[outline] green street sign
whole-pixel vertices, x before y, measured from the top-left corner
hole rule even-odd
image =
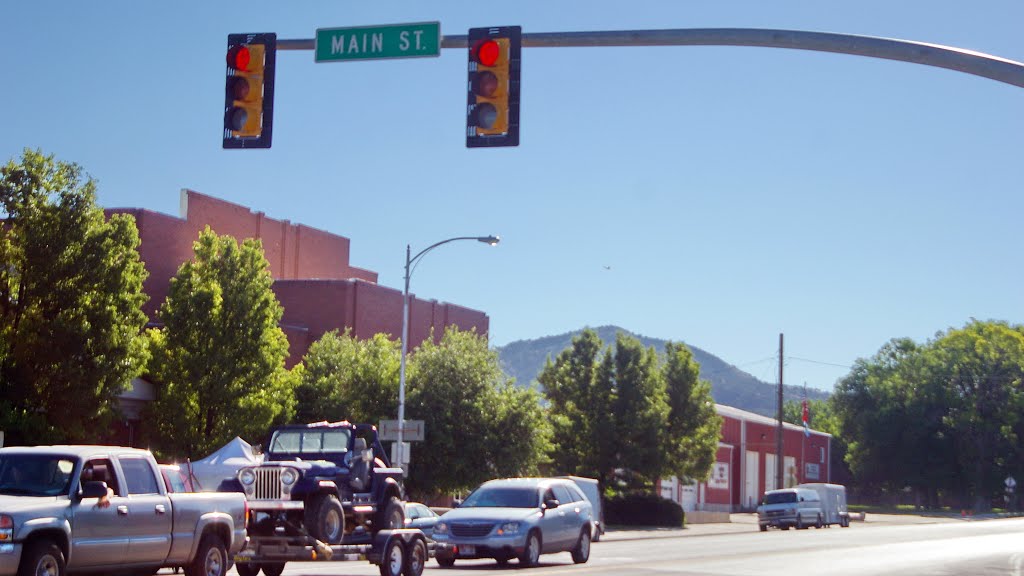
[[[315,40],[315,62],[322,62],[429,57],[440,56],[440,22],[425,22],[420,23],[321,29],[317,29]]]

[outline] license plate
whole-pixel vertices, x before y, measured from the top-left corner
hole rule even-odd
[[[472,556],[476,554],[475,546],[459,546],[459,551],[460,555]]]

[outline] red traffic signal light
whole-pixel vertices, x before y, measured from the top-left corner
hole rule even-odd
[[[276,33],[258,34],[232,34],[228,35],[227,66],[225,81],[225,101],[223,135],[223,148],[270,148],[272,139],[274,80],[276,57]]]
[[[521,26],[472,28],[468,33],[469,56],[468,70],[467,147],[517,146],[519,142],[521,43]]]

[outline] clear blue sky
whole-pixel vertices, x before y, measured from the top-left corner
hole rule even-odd
[[[273,149],[221,150],[225,37],[236,32],[277,32],[280,38],[312,38],[317,28],[440,20],[443,34],[463,34],[475,26],[521,25],[524,32],[711,27],[777,28],[871,35],[950,45],[1024,62],[1024,4],[1017,0],[736,1],[274,2],[35,1],[7,3],[0,21],[0,161],[16,157],[28,146],[80,164],[99,182],[99,200],[106,207],[140,207],[177,215],[179,190],[187,188],[352,238],[351,264],[380,272],[379,283],[401,289],[405,244],[416,250],[450,236],[500,234],[500,247],[458,242],[430,253],[412,278],[413,293],[487,311],[494,345],[590,327],[613,323],[644,335],[686,341],[773,383],[779,332],[786,334],[786,382],[830,389],[857,357],[871,356],[891,337],[922,340],[974,318],[1024,322],[1021,225],[1024,154],[1024,89],[938,68],[835,54],[738,47],[523,49],[521,145],[516,149],[468,150],[464,147],[466,53],[452,48],[432,59],[316,64],[311,51],[279,52]]]

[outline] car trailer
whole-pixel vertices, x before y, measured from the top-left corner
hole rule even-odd
[[[372,536],[366,535],[363,542],[328,545],[309,537],[267,536],[250,536],[242,550],[234,555],[235,568],[240,576],[257,576],[261,570],[265,576],[281,576],[286,562],[313,561],[351,561],[364,560],[379,566],[381,576],[421,576],[428,560],[444,545],[429,541],[419,529],[380,530]]]

